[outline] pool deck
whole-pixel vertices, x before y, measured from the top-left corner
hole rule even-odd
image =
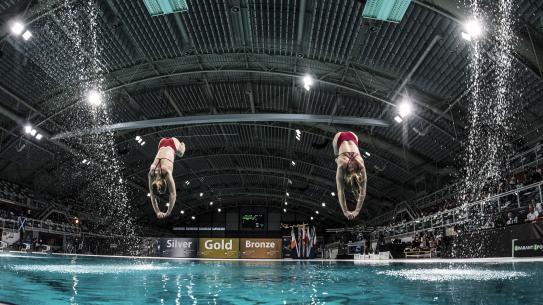
[[[302,262],[321,262],[325,263],[338,262],[351,262],[357,264],[380,264],[401,263],[424,264],[447,263],[451,264],[456,263],[511,263],[534,262],[543,262],[543,257],[532,257],[514,258],[510,257],[490,258],[449,259],[434,258],[416,259],[401,259],[379,260],[365,260],[343,259],[224,259],[202,258],[179,258],[159,257],[137,256],[124,256],[102,255],[78,254],[50,253],[17,251],[10,251],[8,252],[0,252],[0,256],[9,256],[9,254],[22,254],[31,255],[54,256],[85,257],[110,258],[129,259],[143,259],[162,260],[185,261],[233,261],[256,262],[291,262],[295,261]]]

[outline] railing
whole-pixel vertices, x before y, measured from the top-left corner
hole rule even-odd
[[[436,213],[432,215],[419,218],[408,222],[380,228],[374,233],[378,234],[382,232],[387,239],[409,234],[415,234],[419,232],[469,223],[473,223],[473,229],[481,229],[493,227],[494,223],[494,216],[504,211],[522,208],[527,206],[533,198],[537,202],[543,202],[543,181],[530,185],[496,195],[448,210]]]
[[[43,209],[47,207],[47,204],[41,201],[35,200],[28,197],[27,196],[24,202],[12,200],[7,198],[0,198],[0,201],[14,205],[23,207],[31,209]]]
[[[528,150],[508,158],[508,160],[511,170],[509,171],[513,174],[516,174],[527,170],[526,169],[543,163],[543,145],[539,144]],[[448,199],[454,196],[459,186],[458,182],[440,189],[432,193],[419,198],[415,200],[409,201],[412,207],[420,209],[438,205]],[[368,225],[377,225],[390,220],[396,215],[395,211],[391,211],[378,216],[368,222]]]
[[[71,225],[55,223],[47,221],[42,221],[28,218],[24,228],[27,231],[40,232],[56,234],[63,235],[80,236],[81,232],[80,227]],[[0,218],[1,228],[13,230],[17,230],[18,221],[13,219]]]
[[[416,209],[413,208],[414,204],[407,201],[403,201],[396,205],[392,211],[382,214],[372,219],[364,224],[367,226],[377,226],[385,222],[393,220],[395,216],[396,216],[404,212],[411,218],[409,219],[414,219],[421,216],[420,209],[416,208]]]
[[[86,232],[82,232],[81,235],[84,236],[96,237],[105,238],[118,238],[123,239],[127,237],[128,236],[116,234],[105,234]]]
[[[52,213],[57,213],[66,215],[69,219],[72,212],[76,214],[80,218],[95,221],[100,218],[95,215],[88,209],[85,210],[81,205],[72,205],[68,206],[51,201],[47,202],[26,197],[26,199],[24,202],[16,201],[0,197],[0,202],[4,202],[13,205],[20,206],[25,208],[37,210],[41,210],[37,216],[37,219],[44,221]],[[75,209],[72,207],[76,207]]]
[[[438,203],[444,202],[444,200],[451,198],[455,193],[458,188],[459,184],[458,183],[454,183],[436,191],[432,193],[411,201],[407,202],[401,202],[396,206],[405,204],[412,209],[413,213],[415,209],[419,209],[429,207],[437,204]],[[391,220],[397,215],[398,210],[394,208],[394,210],[380,215],[374,218],[367,222],[367,225],[378,225]]]
[[[420,209],[437,205],[438,203],[442,203],[446,200],[454,196],[457,192],[460,185],[458,182],[451,185],[449,185],[437,191],[423,197],[415,200],[410,203],[414,206]]]
[[[526,151],[509,158],[509,163],[511,168],[511,172],[514,174],[524,171],[528,168],[533,166],[538,165],[543,163],[543,145],[539,144],[534,147]]]

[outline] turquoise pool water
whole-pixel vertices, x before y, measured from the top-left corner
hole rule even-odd
[[[402,263],[370,265],[361,265],[350,262],[292,262],[287,261],[267,262],[211,261],[171,261],[53,256],[0,255],[0,302],[19,304],[417,304],[543,304],[541,289],[543,281],[543,262],[501,263],[428,263],[424,264]]]

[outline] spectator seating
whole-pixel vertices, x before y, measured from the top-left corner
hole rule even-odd
[[[416,249],[406,248],[404,251],[405,258],[431,258],[436,257],[438,256],[437,251],[436,249]]]

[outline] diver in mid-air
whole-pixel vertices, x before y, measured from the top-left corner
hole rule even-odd
[[[364,162],[360,154],[358,147],[358,138],[354,133],[350,132],[338,132],[333,139],[333,144],[334,152],[336,157],[337,169],[336,175],[337,193],[340,206],[347,219],[351,220],[357,217],[361,210],[366,196],[367,177]],[[348,187],[354,194],[357,201],[355,210],[350,211],[346,205],[345,192],[345,187]]]
[[[158,147],[158,151],[151,166],[148,177],[151,202],[154,210],[158,218],[160,219],[170,216],[176,201],[176,189],[175,182],[173,178],[173,169],[175,156],[182,157],[186,151],[185,144],[177,139],[172,137],[173,138],[162,138],[159,143]],[[165,194],[167,188],[169,191],[169,202],[167,211],[165,213],[160,211],[158,204],[158,195]]]

